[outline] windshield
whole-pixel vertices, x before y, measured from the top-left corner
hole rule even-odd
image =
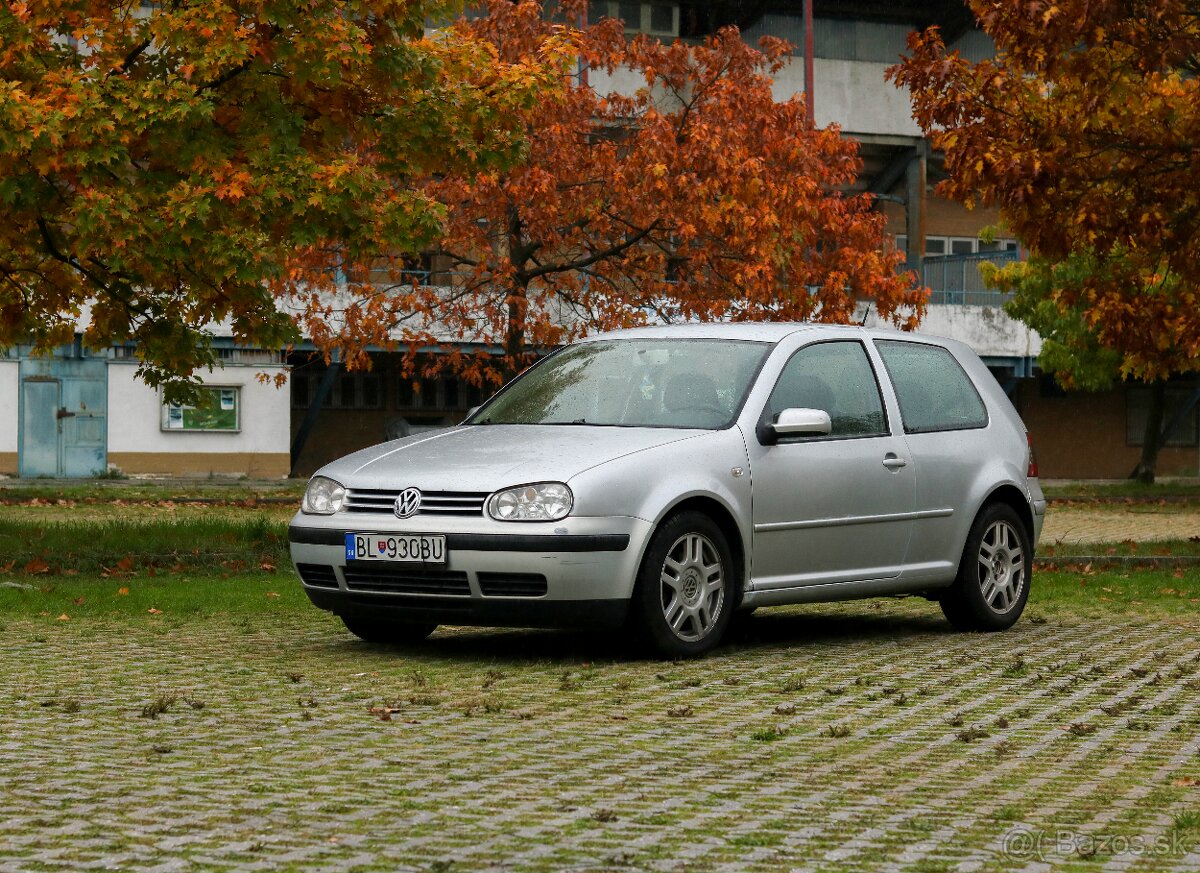
[[[729,426],[737,414],[763,359],[772,347],[769,343],[707,339],[639,339],[589,342],[571,346],[539,363],[497,396],[470,419],[469,424],[564,424],[718,429]]]

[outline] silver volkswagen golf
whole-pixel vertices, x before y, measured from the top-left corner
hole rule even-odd
[[[981,360],[962,343],[892,331],[804,324],[711,324],[638,329],[600,335],[560,349],[515,379],[460,425],[366,448],[328,465],[313,476],[289,531],[291,556],[312,603],[339,615],[351,632],[370,642],[412,642],[428,636],[437,625],[624,627],[665,656],[695,656],[718,644],[736,612],[776,605],[907,594],[935,599],[952,625],[965,630],[1004,630],[1018,619],[1029,595],[1033,552],[1046,512],[1030,439],[1017,413]]]

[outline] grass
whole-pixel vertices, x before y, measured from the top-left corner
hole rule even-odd
[[[1052,500],[1063,501],[1075,500],[1102,501],[1157,500],[1161,499],[1180,500],[1200,502],[1200,479],[1194,478],[1160,480],[1151,486],[1132,480],[1113,482],[1084,482],[1077,481],[1049,484],[1043,483],[1042,488],[1045,495]]]
[[[227,503],[254,500],[290,500],[298,503],[307,482],[301,479],[288,480],[182,479],[147,480],[105,478],[96,480],[67,481],[61,480],[0,480],[0,503],[28,504],[33,501],[58,500],[81,502],[202,500]]]
[[[145,569],[173,572],[218,567],[229,572],[257,569],[274,570],[287,564],[286,522],[261,514],[233,516],[227,514],[163,519],[145,517],[84,519],[46,523],[40,519],[0,517],[0,573],[37,576],[59,573],[95,574],[118,576]]]
[[[0,615],[12,618],[22,616],[50,624],[66,621],[99,620],[131,621],[145,624],[182,618],[247,617],[259,620],[268,615],[291,613],[307,606],[307,599],[291,572],[234,576],[210,572],[204,573],[187,572],[151,576],[144,572],[113,578],[91,578],[56,575],[35,577],[0,577]]]
[[[1147,558],[1200,557],[1200,535],[1188,539],[1160,540],[1136,542],[1132,540],[1115,543],[1108,542],[1086,543],[1038,543],[1037,556],[1043,558],[1087,556],[1103,558],[1110,557],[1143,557]]]

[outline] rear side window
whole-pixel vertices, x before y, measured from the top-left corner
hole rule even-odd
[[[817,342],[796,352],[784,368],[769,401],[769,414],[772,422],[783,409],[795,407],[821,409],[830,415],[832,429],[829,436],[789,437],[786,441],[885,435],[887,430],[881,397],[874,373],[864,348],[860,343],[852,341]]]
[[[898,397],[905,433],[912,433],[965,429],[985,427],[988,419],[985,406],[970,379],[952,353],[942,347],[910,342],[876,341],[876,346],[882,357]]]

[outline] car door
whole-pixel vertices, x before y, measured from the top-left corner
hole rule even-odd
[[[875,370],[864,344],[856,339],[813,342],[795,352],[783,368],[762,413],[757,436],[747,435],[753,490],[753,583],[755,590],[787,588],[835,582],[884,579],[900,575],[913,527],[915,488],[910,453],[902,434],[892,434]],[[773,421],[782,409],[796,407],[821,409],[829,413],[832,428],[829,434],[782,437],[772,445],[761,424]]]
[[[989,457],[987,429],[989,421],[987,409],[977,389],[952,352],[939,345],[911,340],[875,340],[875,345],[896,394],[906,440],[916,468],[916,506],[918,514],[908,561],[913,569],[936,570],[941,567],[950,573],[958,564],[971,518],[964,517],[971,505],[970,492],[977,479],[981,459]]]

